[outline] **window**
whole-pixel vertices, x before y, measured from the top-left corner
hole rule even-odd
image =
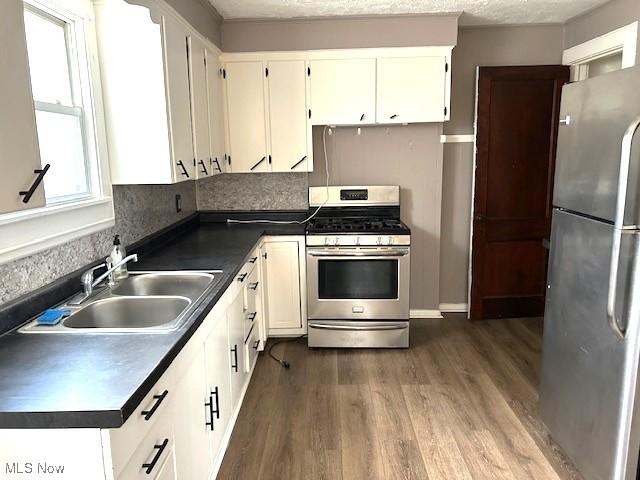
[[[86,59],[81,25],[52,11],[47,11],[25,3],[24,19],[31,81],[35,111],[39,148],[42,165],[51,164],[50,170],[43,180],[47,206],[91,197],[95,189],[92,179],[97,169],[95,142],[91,140],[95,130],[92,120],[92,110],[90,90]]]

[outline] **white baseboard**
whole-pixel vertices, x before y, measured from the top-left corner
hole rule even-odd
[[[468,303],[441,303],[439,306],[440,311],[447,313],[468,312]]]
[[[410,312],[410,318],[415,319],[422,319],[439,318],[443,318],[440,310],[413,309]]]

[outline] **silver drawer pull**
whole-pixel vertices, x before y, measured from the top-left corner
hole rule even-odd
[[[408,325],[386,325],[364,326],[333,325],[322,324],[312,323],[308,323],[308,327],[312,328],[328,330],[355,331],[362,331],[385,330],[403,330],[408,328]]]

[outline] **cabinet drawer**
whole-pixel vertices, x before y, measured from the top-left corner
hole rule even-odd
[[[236,279],[239,283],[243,285],[248,282],[248,278],[255,270],[255,268],[258,262],[259,254],[258,249],[255,249],[251,254],[248,259],[243,266],[236,277]]]
[[[159,422],[166,421],[171,418],[171,407],[174,383],[173,379],[174,369],[170,367],[147,395],[121,428],[109,430],[112,461],[116,476],[123,466],[128,463],[132,453],[136,450],[150,430]]]
[[[249,334],[244,344],[245,360],[244,364],[246,373],[250,373],[257,359],[260,348],[259,328],[257,324],[255,324]]]
[[[168,461],[173,462],[174,448],[174,442],[170,416],[165,416],[159,419],[153,427],[143,439],[130,457],[124,468],[120,470],[119,474],[117,469],[115,477],[119,480],[155,479],[164,468],[165,463]]]

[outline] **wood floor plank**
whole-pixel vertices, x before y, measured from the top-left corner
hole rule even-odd
[[[263,414],[269,417],[269,427],[266,437],[262,437],[265,447],[258,478],[276,479],[283,478],[302,478],[303,472],[303,461],[306,450],[305,445],[307,422],[305,404],[308,391],[302,386],[296,385],[285,385],[274,389],[274,399],[272,404],[282,406],[270,412],[264,411]]]
[[[369,385],[338,385],[341,426],[341,445],[343,477],[350,480],[357,480],[384,479],[384,474],[380,441],[376,427],[376,423],[370,389]]]
[[[403,393],[429,479],[434,480],[458,479],[465,480],[472,480],[461,453],[451,434],[451,427],[457,421],[452,417],[446,416],[444,410],[439,407],[444,399],[434,386],[411,386],[402,386]]]
[[[378,434],[384,454],[382,459],[386,478],[403,480],[428,478],[423,459],[419,449],[413,426],[401,388],[394,384],[372,384],[371,389],[372,399]]]

